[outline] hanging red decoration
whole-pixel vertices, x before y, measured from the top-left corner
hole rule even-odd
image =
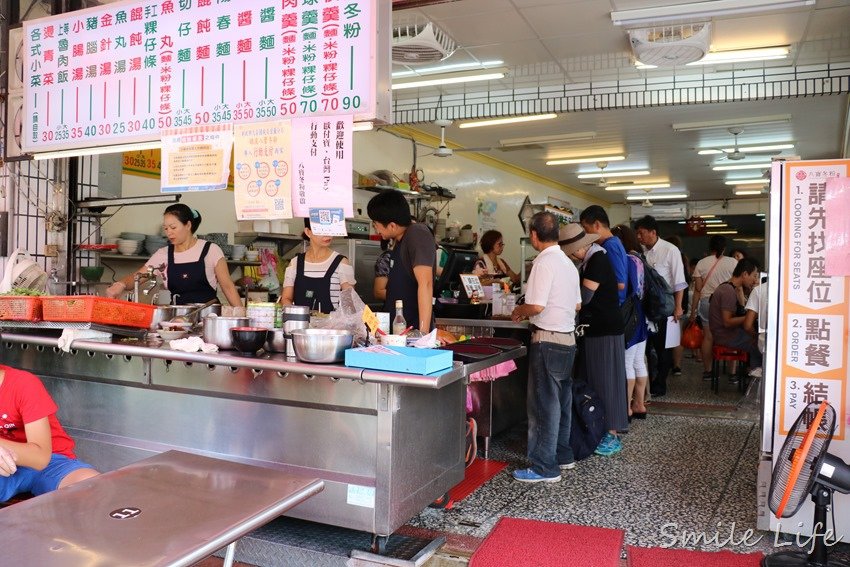
[[[690,236],[700,236],[706,234],[707,226],[705,221],[702,217],[692,216],[686,220],[685,226],[686,234]]]

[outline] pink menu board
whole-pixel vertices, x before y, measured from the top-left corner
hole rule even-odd
[[[24,152],[32,152],[156,140],[163,129],[329,115],[353,115],[356,120],[373,119],[376,112],[376,67],[381,56],[376,49],[378,0],[131,0],[24,22]]]

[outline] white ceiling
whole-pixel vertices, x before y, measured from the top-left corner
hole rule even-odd
[[[818,0],[814,6],[733,17],[712,18],[712,51],[782,45],[791,46],[789,60],[640,71],[635,68],[626,30],[611,23],[611,11],[679,4],[684,0],[456,0],[394,11],[394,25],[433,21],[461,46],[443,64],[500,60],[511,70],[505,80],[482,83],[393,91],[395,105],[411,108],[433,108],[439,117],[440,101],[462,93],[469,98],[544,86],[611,85],[617,91],[627,82],[647,84],[679,81],[729,83],[736,77],[768,74],[768,81],[783,81],[808,71],[835,74],[850,75],[850,0]],[[741,146],[794,141],[793,153],[809,160],[841,156],[846,129],[848,101],[845,77],[841,94],[768,100],[561,113],[555,120],[468,129],[447,128],[447,140],[462,147],[498,146],[498,139],[596,131],[594,139],[549,146],[542,149],[513,151],[490,150],[485,154],[612,202],[622,202],[624,193],[583,185],[576,175],[596,170],[594,164],[545,166],[545,159],[625,153],[627,160],[610,163],[606,171],[649,169],[652,175],[634,178],[635,183],[670,181],[672,191],[687,190],[690,200],[734,198],[733,188],[724,184],[725,179],[760,176],[761,172],[715,172],[710,167],[720,161],[730,164],[745,163],[719,160],[720,156],[697,156],[696,148],[731,146],[733,138],[726,127],[674,133],[672,123],[746,119],[770,115],[792,115],[789,124],[744,125],[738,141]],[[439,127],[419,122],[413,127],[433,136],[439,136]],[[443,159],[463,159],[457,155]]]

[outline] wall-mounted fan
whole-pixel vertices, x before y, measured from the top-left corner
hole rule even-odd
[[[452,120],[440,119],[434,121],[435,125],[440,127],[440,140],[439,145],[435,147],[423,144],[419,144],[430,148],[434,151],[429,154],[424,154],[440,157],[450,157],[456,152],[482,152],[491,150],[491,147],[461,148],[449,148],[446,143],[445,138],[445,129],[452,124]]]
[[[836,424],[836,412],[827,401],[809,403],[794,422],[776,459],[768,497],[770,508],[778,519],[792,517],[799,509],[808,494],[815,504],[813,543],[811,553],[784,551],[771,554],[765,557],[761,563],[762,567],[795,566],[827,567],[848,566],[846,562],[828,559],[828,546],[825,540],[827,529],[827,511],[832,503],[833,492],[850,493],[850,466],[840,458],[827,452]]]
[[[610,182],[605,179],[604,174],[604,170],[608,165],[608,161],[600,161],[595,164],[600,169],[599,173],[603,175],[596,180],[591,181],[581,180],[582,184],[601,188],[605,188],[615,186],[625,186],[633,184],[635,183],[632,181],[624,181]]]

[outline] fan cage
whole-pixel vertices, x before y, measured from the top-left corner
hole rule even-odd
[[[784,496],[787,491],[795,458],[805,458],[802,468],[791,489],[791,494],[787,504],[782,512],[781,517],[786,518],[795,515],[810,492],[815,479],[815,473],[819,468],[820,462],[827,450],[835,428],[836,416],[834,408],[828,404],[819,423],[813,424],[821,402],[813,402],[806,406],[792,426],[780,451],[773,472],[769,496],[769,508],[777,514]],[[801,449],[807,433],[812,426],[817,428],[808,451],[804,456],[798,456],[797,451]]]

